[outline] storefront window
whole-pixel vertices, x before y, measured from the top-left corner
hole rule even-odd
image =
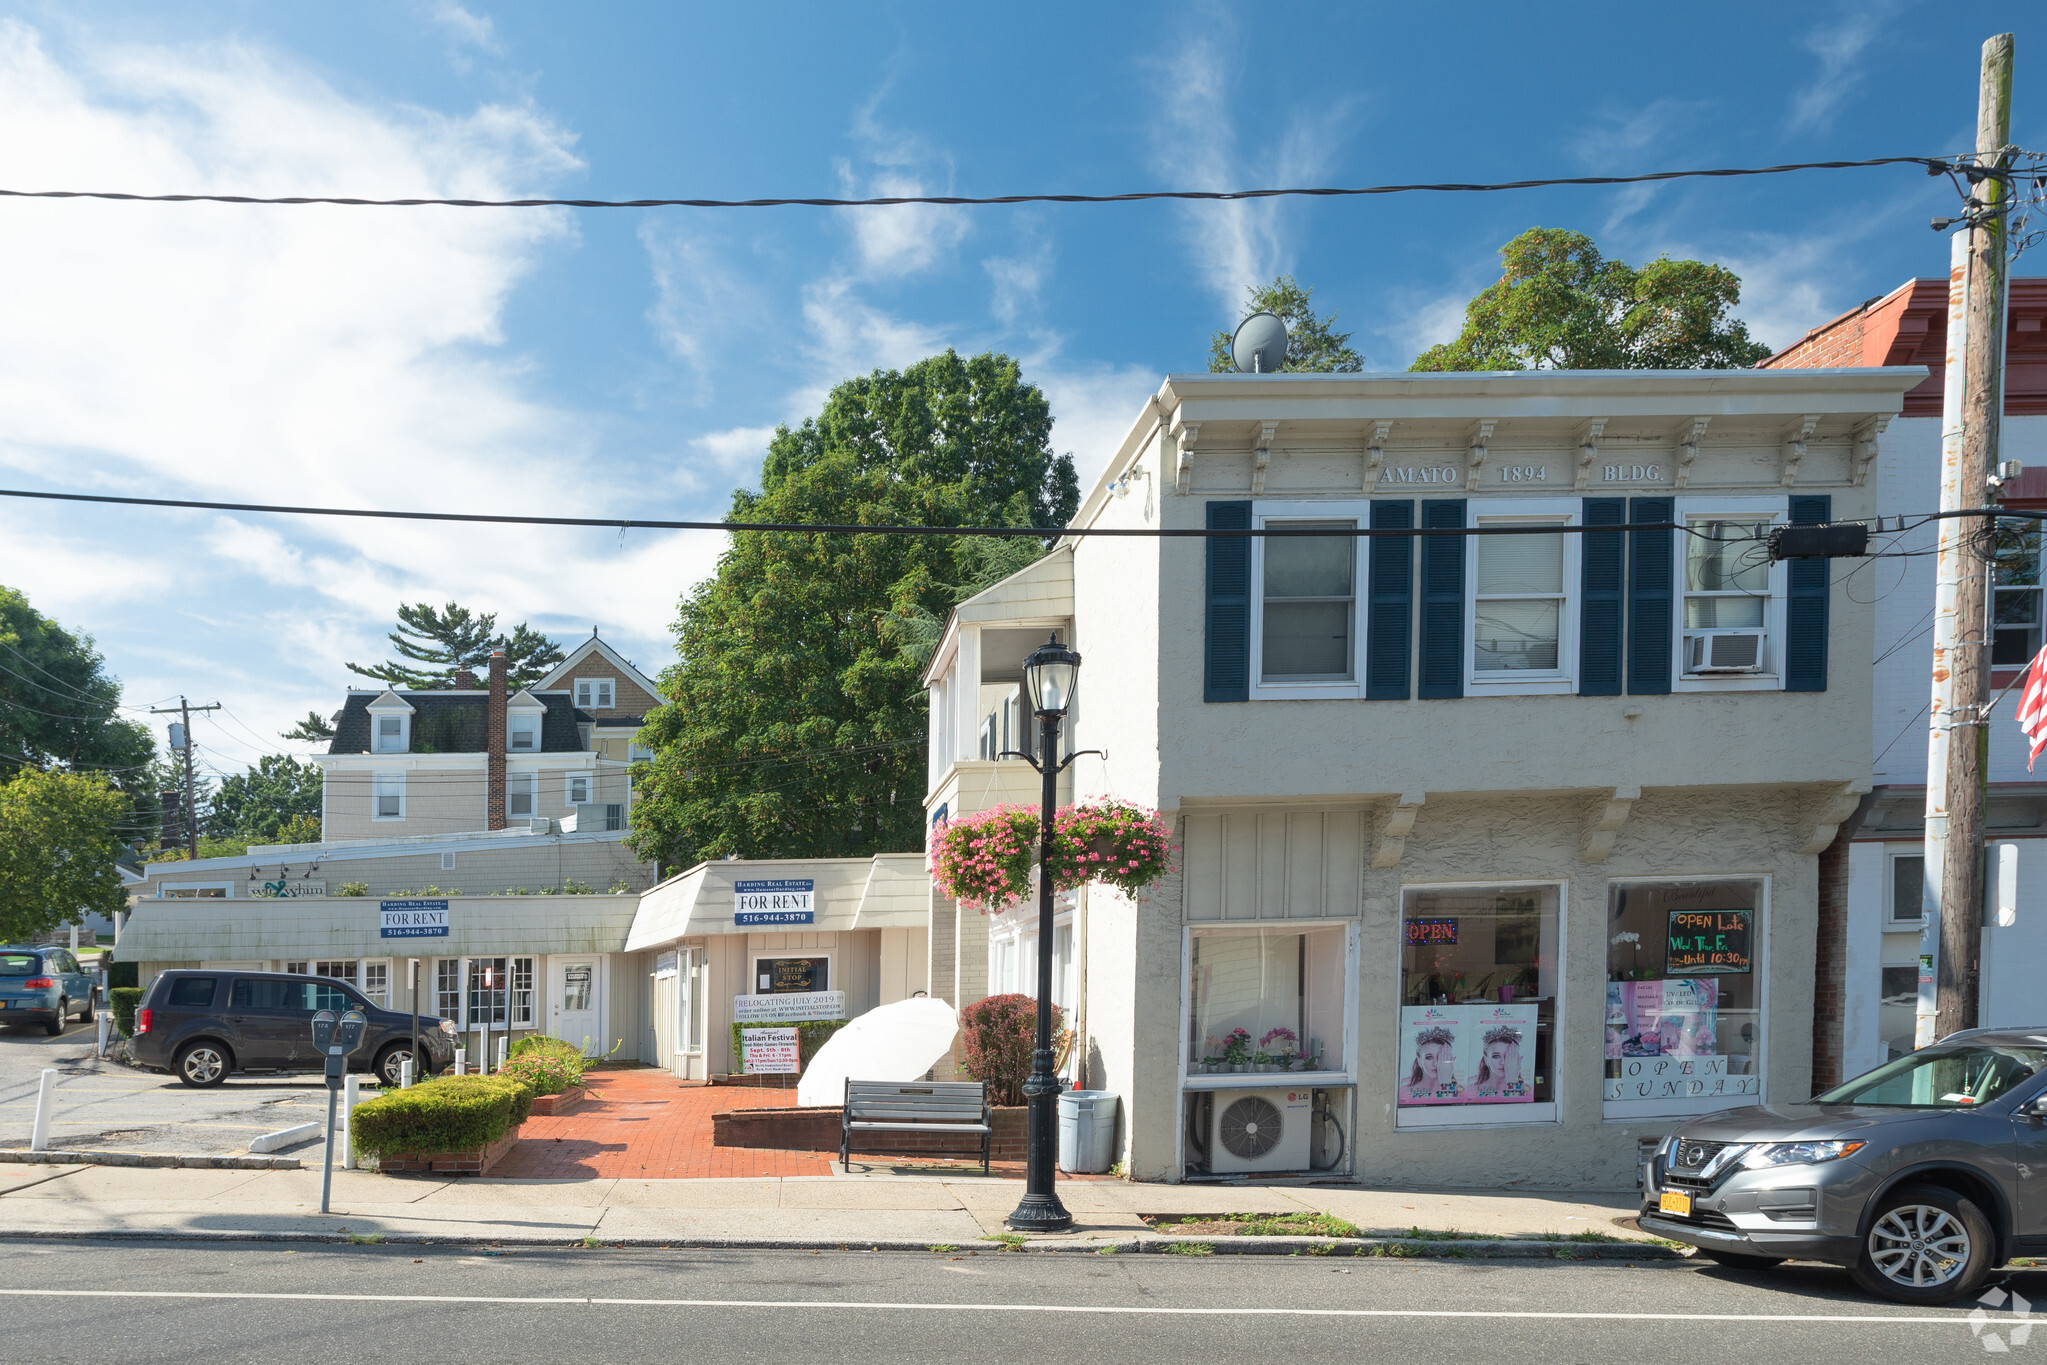
[[[1192,932],[1188,1063],[1193,1074],[1249,1074],[1283,1071],[1348,1072],[1351,1063],[1346,1054],[1346,929],[1340,926],[1302,931],[1255,929],[1205,929]]]
[[[1610,1117],[1705,1111],[1759,1096],[1763,1030],[1757,956],[1764,939],[1762,884],[1754,880],[1664,882],[1613,886],[1608,926],[1605,1049],[1605,1113]]]
[[[755,959],[755,994],[775,994],[821,992],[830,990],[830,958],[825,956],[810,957],[760,958]]]
[[[1556,887],[1408,890],[1404,900],[1400,1038],[1395,1080],[1400,1126],[1480,1122],[1553,1121],[1559,911]]]

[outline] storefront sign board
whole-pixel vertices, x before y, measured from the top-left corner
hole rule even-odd
[[[1453,917],[1430,919],[1407,919],[1406,924],[1406,937],[1409,946],[1419,946],[1443,944],[1455,945],[1458,941],[1458,920]]]
[[[743,1071],[748,1074],[799,1074],[801,1069],[797,1029],[792,1027],[742,1029],[741,1034]]]
[[[1712,911],[1673,910],[1668,913],[1667,973],[1672,976],[1719,974],[1746,974],[1752,971],[1752,911],[1745,909]]]
[[[449,902],[445,899],[406,899],[380,901],[380,938],[448,938],[450,929]]]
[[[814,924],[815,879],[736,880],[735,885],[735,926],[805,925]]]
[[[771,1023],[841,1019],[845,1018],[845,993],[841,991],[735,996],[733,1018],[736,1023]]]
[[[1620,1074],[1604,1079],[1604,1099],[1612,1101],[1630,1101],[1759,1096],[1761,1076],[1750,1069],[1750,1057],[1714,1055],[1685,1057],[1668,1056],[1623,1058],[1616,1067]]]

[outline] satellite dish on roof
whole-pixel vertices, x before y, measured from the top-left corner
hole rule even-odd
[[[1232,357],[1237,371],[1249,373],[1275,373],[1284,366],[1289,336],[1283,322],[1274,314],[1262,311],[1253,314],[1241,322],[1232,339]]]

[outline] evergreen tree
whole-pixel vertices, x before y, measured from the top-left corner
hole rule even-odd
[[[496,632],[496,613],[477,614],[451,601],[438,610],[428,603],[400,604],[397,629],[387,636],[401,660],[372,666],[345,664],[353,673],[411,691],[455,688],[457,671],[469,670],[481,681],[487,672],[492,651],[505,650],[509,685],[513,692],[536,683],[567,656],[551,639],[520,622],[509,635]],[[435,666],[427,669],[412,667],[416,662]],[[300,737],[296,730],[287,738]]]
[[[1263,287],[1247,287],[1247,301],[1238,323],[1258,312],[1270,312],[1280,318],[1288,330],[1287,357],[1279,372],[1313,373],[1322,372],[1356,372],[1362,370],[1362,357],[1347,344],[1352,334],[1333,330],[1337,315],[1333,310],[1326,317],[1315,314],[1312,305],[1313,289],[1299,286],[1291,275],[1282,275]],[[1231,372],[1236,370],[1231,348],[1234,330],[1213,333],[1208,369],[1212,372]]]

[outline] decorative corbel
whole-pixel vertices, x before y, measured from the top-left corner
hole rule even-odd
[[[1810,829],[1800,851],[1811,856],[1821,853],[1833,843],[1841,823],[1853,815],[1870,788],[1868,779],[1842,783],[1838,788],[1822,797],[1806,818]]]
[[[1254,495],[1264,494],[1266,475],[1270,459],[1270,447],[1279,427],[1279,422],[1263,422],[1254,456],[1251,490]]]
[[[1785,441],[1780,485],[1788,488],[1795,485],[1799,467],[1807,452],[1808,443],[1820,420],[1820,415],[1803,415],[1793,435]]]
[[[1366,451],[1366,462],[1363,478],[1363,486],[1368,492],[1376,486],[1384,459],[1386,441],[1395,423],[1391,420],[1376,420],[1373,424],[1374,430]]]
[[[1499,419],[1479,419],[1474,424],[1470,435],[1467,487],[1476,488],[1479,484],[1479,474],[1489,454],[1489,444]]]
[[[1383,818],[1373,847],[1372,864],[1375,868],[1391,868],[1398,865],[1404,853],[1405,843],[1412,830],[1419,811],[1425,803],[1425,793],[1420,791],[1401,793],[1396,803]]]
[[[1865,483],[1869,472],[1879,453],[1879,442],[1891,419],[1888,415],[1878,415],[1867,418],[1854,431],[1854,451],[1853,482],[1858,486]]]
[[[1711,417],[1695,417],[1679,429],[1675,473],[1675,488],[1682,489],[1686,487],[1693,467],[1698,457],[1701,439],[1709,427]]]
[[[1183,423],[1173,431],[1177,444],[1176,479],[1176,492],[1182,495],[1189,494],[1194,457],[1194,449],[1200,428],[1200,423]]]
[[[1606,797],[1595,802],[1584,829],[1580,852],[1581,860],[1591,863],[1603,863],[1610,853],[1620,831],[1627,821],[1634,805],[1641,797],[1639,785],[1613,787]]]
[[[1598,456],[1598,443],[1609,418],[1595,418],[1587,421],[1581,425],[1578,435],[1578,461],[1574,488],[1581,492],[1587,487],[1590,471]]]

